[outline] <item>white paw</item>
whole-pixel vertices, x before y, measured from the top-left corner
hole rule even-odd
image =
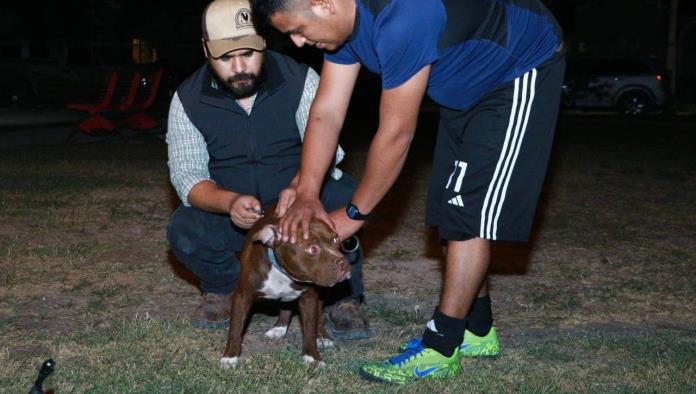
[[[317,361],[314,357],[307,355],[302,355],[302,363],[313,368],[323,368],[327,365],[322,361]]]
[[[220,367],[224,369],[229,369],[237,365],[239,361],[239,357],[221,357],[219,363]]]
[[[317,347],[318,347],[322,349],[332,347],[334,346],[334,342],[331,339],[327,338],[323,338],[321,337],[316,339]]]
[[[278,339],[282,338],[286,335],[287,331],[287,327],[281,326],[277,326],[272,328],[265,332],[265,337],[272,339]]]

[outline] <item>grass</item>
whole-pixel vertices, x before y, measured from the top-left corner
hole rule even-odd
[[[696,392],[696,281],[694,277],[696,218],[692,203],[696,200],[696,134],[678,131],[636,132],[640,125],[601,118],[610,134],[583,117],[563,118],[535,226],[531,244],[499,244],[494,247],[491,280],[495,318],[503,349],[501,358],[463,361],[464,376],[444,382],[422,382],[416,388],[383,386],[358,379],[356,372],[363,361],[379,359],[394,352],[401,342],[420,333],[438,298],[441,270],[439,244],[421,224],[432,140],[418,136],[404,173],[364,231],[366,310],[376,335],[370,340],[343,343],[322,352],[328,367],[312,372],[301,365],[297,328],[286,342],[266,343],[261,335],[273,318],[255,314],[245,340],[244,363],[230,372],[216,366],[227,334],[193,329],[186,320],[196,302],[197,290],[182,277],[168,250],[164,228],[178,200],[168,183],[165,146],[160,142],[34,147],[0,153],[0,337],[0,394],[28,391],[44,358],[55,358],[58,370],[45,384],[59,392],[160,392],[164,393],[275,392],[518,392],[541,393],[572,392]],[[365,154],[364,147],[351,153],[344,169],[355,175]]]
[[[138,319],[119,323],[109,330],[73,334],[56,343],[45,344],[58,362],[56,377],[61,392],[283,392],[412,392],[413,388],[405,388],[377,385],[354,378],[361,359],[378,357],[394,349],[400,343],[389,333],[380,334],[369,346],[358,342],[323,351],[329,363],[326,369],[309,371],[299,363],[300,351],[298,347],[288,347],[269,354],[250,356],[237,368],[228,372],[217,367],[217,355],[222,334],[195,331],[184,321],[162,321]],[[419,392],[461,392],[472,391],[503,392],[517,391],[524,392],[691,392],[695,389],[696,375],[694,331],[687,337],[675,331],[667,330],[659,334],[631,335],[591,332],[563,335],[543,342],[505,348],[504,357],[484,360],[463,360],[467,379],[457,379],[447,382],[425,382],[419,385]],[[32,380],[36,362],[3,359],[4,368],[2,384],[6,387],[22,388],[10,382],[28,382]]]

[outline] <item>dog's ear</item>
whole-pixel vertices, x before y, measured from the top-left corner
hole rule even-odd
[[[254,234],[252,238],[253,242],[260,242],[267,246],[273,246],[276,240],[280,238],[280,235],[277,226],[272,224],[267,224]]]

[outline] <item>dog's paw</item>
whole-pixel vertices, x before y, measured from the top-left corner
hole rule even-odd
[[[327,365],[322,361],[320,360],[316,360],[314,357],[307,355],[303,355],[302,358],[302,363],[306,365],[311,368],[323,368]]]
[[[316,339],[317,347],[321,349],[332,347],[334,346],[334,342],[331,339],[327,338],[320,337]]]
[[[287,332],[287,326],[276,326],[272,328],[265,332],[264,336],[271,339],[279,339],[285,337],[285,336]]]
[[[229,369],[235,367],[239,362],[239,357],[221,357],[219,361],[219,364],[221,368],[225,369]]]

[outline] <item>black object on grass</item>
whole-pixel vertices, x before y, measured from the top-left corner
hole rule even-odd
[[[29,393],[30,394],[44,394],[43,387],[43,381],[54,371],[55,367],[55,363],[53,359],[47,359],[42,365],[37,378],[34,384]]]

